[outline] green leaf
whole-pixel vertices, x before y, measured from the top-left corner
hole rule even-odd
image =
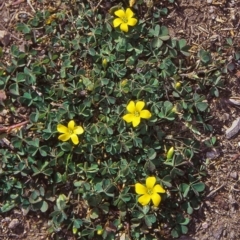
[[[28,25],[27,25],[24,23],[17,23],[16,25],[16,29],[21,32],[25,34],[27,34],[31,32],[31,30]]]
[[[188,218],[184,218],[184,221],[179,222],[180,225],[188,225],[190,221],[190,219]]]
[[[188,202],[187,202],[183,204],[183,207],[187,213],[191,215],[193,213],[193,209],[190,203]]]
[[[146,215],[144,218],[145,222],[148,227],[151,227],[154,222],[155,224],[156,220],[156,216],[152,214],[150,215]]]
[[[10,93],[12,93],[14,95],[19,96],[20,95],[19,88],[18,84],[16,83],[14,83],[10,85],[9,88]]]
[[[180,233],[179,234],[179,229],[177,229],[176,227],[171,230],[171,234],[173,238],[178,238]]]
[[[46,212],[48,209],[48,203],[45,201],[43,201],[41,208],[40,207],[41,212]]]
[[[156,25],[154,31],[154,36],[158,36],[160,32],[160,25]]]
[[[152,44],[152,48],[159,48],[163,45],[163,41],[159,38],[154,38],[152,41],[151,46]]]
[[[49,151],[49,147],[47,146],[41,146],[39,149],[39,151],[41,155],[41,156],[46,157],[47,156]]]
[[[201,182],[197,183],[192,184],[192,188],[198,192],[203,192],[205,189],[205,184]]]
[[[157,154],[156,155],[156,151],[152,148],[148,149],[147,155],[149,160],[151,160],[155,159]]]
[[[190,185],[183,183],[181,184],[180,184],[179,188],[181,192],[182,192],[184,197],[187,197],[188,193],[190,189]]]
[[[132,217],[135,218],[140,219],[144,217],[145,216],[144,213],[143,213],[139,211],[133,211],[132,213]]]
[[[91,219],[95,219],[99,218],[99,210],[97,208],[93,208],[90,215]]]
[[[178,42],[178,46],[180,50],[184,47],[186,46],[187,42],[185,39],[180,39]]]
[[[53,169],[51,168],[47,168],[49,169],[44,169],[42,172],[44,175],[51,176],[52,172],[53,174]]]
[[[181,231],[183,234],[187,234],[188,232],[188,228],[186,226],[182,225],[181,226]]]
[[[15,204],[13,203],[6,203],[0,208],[0,212],[3,213],[7,212],[11,210],[15,207]]]
[[[184,171],[178,168],[173,168],[170,173],[171,177],[175,177],[176,175],[183,176],[184,176],[185,172],[184,174]]]
[[[149,205],[144,205],[146,206],[143,206],[142,210],[145,215],[149,212],[150,208]]]
[[[205,64],[210,63],[211,59],[211,54],[210,53],[206,51],[201,49],[198,53],[198,56],[203,63]]]
[[[196,106],[198,109],[199,110],[203,112],[204,111],[208,108],[208,104],[205,102],[198,102],[197,101]]]
[[[62,151],[69,152],[72,150],[72,146],[69,142],[65,142],[61,144],[61,147]]]
[[[91,56],[95,56],[96,54],[96,52],[93,48],[89,48],[89,51],[88,51]]]
[[[169,32],[167,27],[165,26],[161,26],[160,34],[159,34],[162,38],[162,36],[166,36],[169,35]],[[169,38],[168,37],[168,39],[169,39]],[[166,40],[167,40],[167,39],[166,38]]]

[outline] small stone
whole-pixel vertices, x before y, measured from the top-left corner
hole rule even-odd
[[[237,180],[238,178],[238,173],[236,172],[231,172],[230,175],[233,179]]]
[[[221,237],[223,233],[224,228],[222,227],[224,226],[219,226],[221,227],[217,227],[219,228],[213,232],[213,235],[216,240],[220,240]]]
[[[3,222],[10,222],[11,220],[11,218],[9,217],[5,217],[5,218],[0,221]]]
[[[212,3],[212,0],[207,0],[207,3],[210,4]]]
[[[220,156],[220,153],[218,149],[213,149],[213,150],[206,153],[206,158],[209,159],[215,159]]]
[[[230,239],[235,239],[235,233],[236,232],[232,231],[230,233]]]
[[[213,7],[211,6],[210,5],[209,12],[209,13],[213,13],[214,11]]]
[[[209,225],[207,224],[209,223],[206,222],[202,223],[202,227],[203,229],[207,229]]]
[[[9,229],[13,229],[17,227],[20,223],[18,219],[14,219],[9,223],[8,227]]]
[[[234,120],[231,126],[231,127],[226,130],[226,138],[229,139],[235,135],[240,131],[240,117],[239,117],[235,120]]]

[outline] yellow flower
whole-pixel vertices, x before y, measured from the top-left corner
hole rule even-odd
[[[65,125],[59,124],[57,126],[57,130],[59,133],[63,133],[57,138],[62,141],[68,141],[71,137],[72,142],[77,145],[79,143],[78,134],[82,134],[84,131],[82,127],[80,126],[75,126],[75,122],[72,120],[68,122],[68,127],[64,126]]]
[[[143,195],[138,198],[138,202],[144,206],[147,205],[151,199],[155,207],[158,207],[161,201],[161,198],[159,194],[157,193],[165,193],[165,191],[162,187],[161,185],[157,184],[155,186],[156,180],[156,178],[154,177],[148,177],[146,180],[146,186],[142,185],[143,184],[137,183],[135,185],[135,189],[136,193],[141,195]]]
[[[125,11],[121,9],[114,12],[114,14],[119,18],[114,19],[113,24],[113,25],[115,28],[119,26],[120,24],[120,29],[125,32],[128,32],[128,25],[131,26],[135,26],[137,22],[137,19],[133,18],[134,13],[132,11],[130,8],[127,8],[126,11]]]
[[[124,120],[128,123],[132,122],[133,127],[134,127],[138,126],[141,120],[141,118],[148,119],[151,117],[151,113],[147,110],[141,110],[144,108],[145,104],[143,101],[138,101],[135,106],[135,104],[134,101],[130,101],[128,105],[127,106],[127,110],[129,113],[123,116],[123,120]]]

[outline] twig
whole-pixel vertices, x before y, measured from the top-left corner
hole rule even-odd
[[[95,12],[96,10],[100,5],[103,0],[100,0],[96,7],[95,7],[93,11]]]
[[[221,186],[216,189],[215,189],[209,193],[206,197],[207,198],[208,198],[218,191],[219,190],[224,186],[225,186],[225,184],[224,182]]]
[[[30,0],[27,0],[27,2],[31,8],[33,12],[36,12],[31,3]]]
[[[12,6],[17,5],[24,2],[26,0],[19,0],[11,4]]]
[[[18,128],[28,123],[29,121],[30,120],[26,120],[26,121],[16,124],[13,125],[8,127],[4,127],[0,128],[0,132],[3,132],[10,133],[13,129]]]

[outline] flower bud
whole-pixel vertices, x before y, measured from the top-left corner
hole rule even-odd
[[[104,58],[102,61],[102,65],[104,69],[105,70],[106,70],[108,63],[107,59]]]
[[[97,235],[102,235],[103,233],[103,229],[99,229],[98,231],[97,229]]]
[[[120,84],[122,88],[123,87],[127,84],[128,79],[127,81],[127,79],[123,79]]]
[[[172,113],[177,113],[177,107],[175,105],[171,110]]]
[[[174,147],[172,147],[168,150],[167,155],[167,160],[171,159],[173,157],[174,151]]]
[[[176,82],[175,85],[175,89],[180,90],[182,85],[181,86],[181,82]]]
[[[73,227],[72,230],[73,234],[76,234],[78,231],[79,230],[75,227]]]

